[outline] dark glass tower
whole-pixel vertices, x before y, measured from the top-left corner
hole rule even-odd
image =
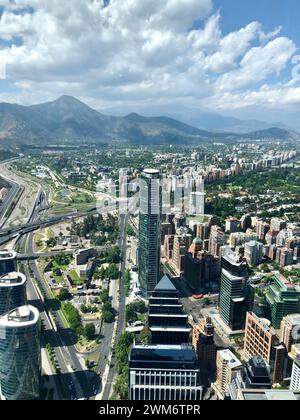
[[[180,345],[189,343],[191,328],[188,324],[188,315],[184,313],[182,304],[179,301],[179,293],[167,276],[164,276],[155,288],[149,301],[149,312],[148,323],[151,336],[151,340],[152,344],[157,344]]]
[[[222,268],[221,285],[219,301],[219,305],[220,315],[225,324],[232,330],[235,331],[243,330],[245,326],[246,315],[247,311],[252,311],[254,294],[253,293],[253,289],[249,282],[249,268],[247,262],[237,254],[229,250],[222,258]]]
[[[2,400],[34,400],[39,398],[40,387],[41,365],[40,323],[40,318],[39,311],[35,308],[31,306],[23,306],[12,311],[6,315],[0,318],[0,395]]]
[[[160,182],[160,174],[159,170],[147,169],[141,174],[140,191],[140,205],[139,228],[139,283],[143,296],[148,297],[154,289],[159,280],[160,268],[160,249],[161,227],[162,193]]]
[[[26,277],[22,273],[12,272],[11,273],[0,276],[0,316],[4,315],[16,308],[25,305],[26,301]]]
[[[17,271],[17,257],[15,252],[12,252],[7,250],[3,250],[1,251],[0,252],[0,276],[8,273]]]

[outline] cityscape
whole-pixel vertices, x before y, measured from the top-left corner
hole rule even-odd
[[[291,82],[278,81],[271,87],[268,76],[283,73],[296,51],[287,35],[279,37],[280,28],[271,33],[263,32],[262,25],[249,16],[246,28],[222,35],[219,20],[233,7],[223,1],[197,0],[166,0],[166,10],[154,0],[140,7],[137,1],[78,1],[82,7],[76,24],[75,0],[58,14],[47,0],[43,6],[24,0],[21,5],[0,1],[0,57],[9,56],[0,89],[0,400],[67,401],[84,400],[117,402],[124,405],[138,401],[200,403],[204,401],[300,400],[300,127],[297,119],[300,100],[295,71]],[[241,82],[247,61],[262,48],[265,57],[271,45],[282,44],[288,57],[281,51],[280,66],[260,79],[264,84],[258,93],[279,90],[276,106],[269,95],[250,105],[232,106],[231,101],[250,101],[259,91],[243,91]],[[51,70],[51,49],[41,68],[25,57],[27,45],[33,45],[36,19],[43,19],[50,25],[57,68]],[[213,52],[216,33],[228,57],[234,56],[240,40],[240,68],[234,70],[227,63],[214,81],[215,93],[200,100],[197,83],[189,80],[200,77],[203,90],[214,89],[194,68],[221,64],[223,50]],[[64,52],[71,68],[66,70],[60,60],[57,40],[83,44],[89,53],[79,59],[73,50]],[[165,66],[184,68],[183,73],[163,88],[162,81],[174,75],[158,71],[166,60]],[[97,79],[83,83],[84,76],[90,59],[104,73]],[[81,17],[92,24],[84,40],[71,31],[79,29]],[[184,52],[174,46],[175,35],[195,52]],[[157,65],[149,50],[154,40],[151,30],[156,33]],[[147,63],[157,80],[157,87],[151,92]],[[119,41],[110,39],[120,22],[124,27]],[[64,38],[56,26],[63,17],[66,23]],[[132,49],[144,36],[147,40],[137,54]],[[239,90],[229,93],[224,87],[230,80]],[[39,55],[41,38],[47,44],[43,28],[36,46]],[[275,52],[265,65],[272,67],[279,52]],[[227,111],[216,105],[220,99],[229,106]],[[90,64],[88,75],[93,79],[96,67]],[[195,124],[194,113],[198,106],[200,123]],[[263,68],[253,66],[248,72],[263,72]],[[122,37],[134,37],[127,47]],[[183,88],[186,100],[177,101]],[[116,62],[110,48],[119,52]],[[97,29],[98,18],[106,29]],[[195,53],[199,62],[190,64]],[[142,84],[133,92],[131,84]]]

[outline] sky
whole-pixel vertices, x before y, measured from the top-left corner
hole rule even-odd
[[[298,117],[300,108],[300,31],[298,21],[300,14],[300,0],[77,0],[0,0],[0,101],[24,104],[33,104],[52,100],[62,95],[72,95],[104,113],[146,112],[155,114],[159,111],[185,113],[190,109],[201,110],[249,119],[254,118],[267,121],[281,121],[288,124]]]

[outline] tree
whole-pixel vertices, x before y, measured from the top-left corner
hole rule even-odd
[[[60,301],[66,301],[69,297],[69,293],[68,289],[64,288],[62,288],[59,293],[58,297]]]
[[[106,289],[105,289],[101,291],[100,294],[100,299],[102,303],[105,303],[109,301],[109,291]]]
[[[86,338],[90,341],[94,340],[96,331],[94,324],[90,323],[92,324],[88,324],[85,326],[85,330],[84,334]]]

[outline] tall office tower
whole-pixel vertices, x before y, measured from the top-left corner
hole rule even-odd
[[[159,280],[160,268],[160,252],[161,228],[162,192],[160,182],[160,174],[159,170],[145,169],[141,176],[140,201],[139,230],[139,282],[142,293],[146,298],[153,291]]]
[[[0,318],[0,391],[1,399],[8,400],[33,400],[39,398],[39,393],[41,370],[41,355],[40,332],[40,318],[39,311],[35,308],[31,306],[24,306],[14,310]]]
[[[192,192],[189,197],[189,215],[191,215],[196,216],[205,215],[205,193],[203,192]]]
[[[256,390],[260,389],[265,390],[272,388],[272,381],[270,375],[270,368],[268,364],[260,357],[253,357],[246,363],[242,370],[239,371],[236,376],[233,380],[229,387],[229,394],[231,400],[237,400],[239,391],[243,389],[252,389]]]
[[[212,225],[209,241],[209,252],[214,255],[219,256],[220,256],[220,248],[226,244],[226,236],[225,234],[220,227],[219,227],[215,225],[213,227]]]
[[[198,324],[193,327],[193,334],[192,343],[197,355],[200,362],[206,365],[210,365],[214,367],[216,362],[216,354],[217,348],[214,339],[214,328],[212,323],[212,319],[210,317],[206,317],[200,320]]]
[[[0,276],[1,276],[10,272],[16,272],[17,270],[17,262],[16,253],[11,251],[3,250],[4,251],[0,251]]]
[[[291,350],[292,345],[300,343],[300,314],[292,314],[285,316],[281,322],[279,337],[280,342],[284,344],[288,354]]]
[[[255,241],[250,241],[245,244],[244,255],[248,263],[248,264],[257,266],[257,265],[261,264],[262,260],[263,252],[263,246],[264,245],[259,242]]]
[[[295,391],[299,391],[300,389],[300,359],[299,357],[294,360],[293,365],[291,380],[290,386],[290,390]]]
[[[179,293],[168,277],[164,276],[155,288],[149,301],[149,309],[148,324],[151,335],[151,340],[152,344],[162,344],[179,345],[189,343],[191,328],[188,324],[188,315],[184,313],[182,304],[179,301]]]
[[[240,223],[241,224],[241,228],[245,233],[248,229],[252,229],[252,219],[251,215],[247,214],[247,215],[242,216]]]
[[[238,232],[239,224],[240,223],[239,220],[233,217],[229,217],[231,218],[226,219],[226,226],[225,231],[231,233],[229,234]]]
[[[217,367],[217,377],[216,381],[213,386],[217,394],[219,399],[224,399],[229,390],[229,386],[238,373],[242,368],[242,364],[237,358],[229,349],[224,349],[226,350],[221,350],[217,352],[217,359],[216,363]]]
[[[233,252],[228,251],[222,258],[222,265],[221,284],[219,300],[219,307],[220,315],[225,324],[233,331],[239,331],[244,329],[247,312],[252,310],[253,306],[253,297],[254,299],[253,289],[250,284],[249,279],[249,268],[245,259]]]
[[[11,272],[0,277],[0,316],[2,316],[14,309],[26,305],[26,278],[23,274],[15,272]]]
[[[129,400],[136,400],[165,401],[201,401],[203,388],[200,383],[200,373],[197,358],[193,348],[186,346],[166,346],[162,345],[154,346],[140,346],[134,345],[129,356]]]
[[[276,273],[273,277],[273,284],[268,287],[266,295],[266,300],[272,325],[275,329],[279,329],[282,319],[286,316],[292,314],[300,313],[300,288],[295,285],[290,283],[282,274]]]
[[[277,218],[272,218],[271,221],[271,230],[281,231],[282,230],[287,228],[287,222],[284,220]]]

